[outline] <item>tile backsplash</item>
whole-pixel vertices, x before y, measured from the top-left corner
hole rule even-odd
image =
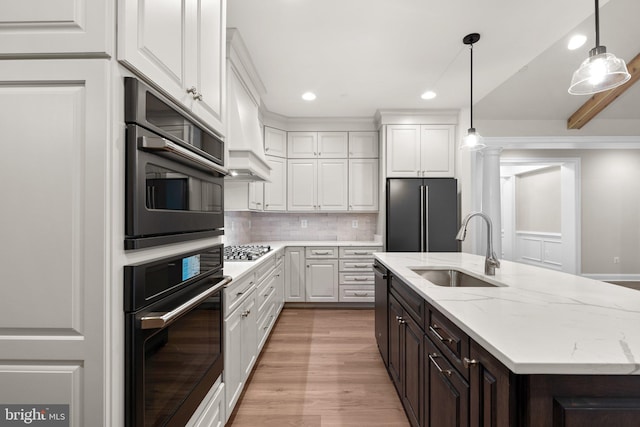
[[[233,212],[225,213],[225,235],[224,240],[226,244],[242,244],[251,242],[270,241],[297,241],[304,240],[311,241],[328,240],[357,241],[373,241],[376,230],[378,213],[287,213],[257,212]]]

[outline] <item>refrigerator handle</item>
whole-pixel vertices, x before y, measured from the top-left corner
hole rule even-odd
[[[424,213],[423,218],[424,226],[424,252],[429,252],[429,188],[426,184],[424,187],[423,185],[424,191],[424,200],[423,207]]]
[[[420,236],[420,252],[425,252],[425,213],[425,186],[421,184],[420,189],[420,228],[419,232]]]

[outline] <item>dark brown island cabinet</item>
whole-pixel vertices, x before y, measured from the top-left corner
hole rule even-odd
[[[376,291],[386,291],[386,305],[376,304],[376,336],[382,357],[412,426],[419,427],[640,427],[640,375],[526,375],[513,373],[445,316],[433,307],[399,278],[394,276],[381,264],[377,262]],[[386,326],[381,319],[387,319]]]

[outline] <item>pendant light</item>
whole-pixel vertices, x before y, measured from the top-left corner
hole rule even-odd
[[[473,44],[477,42],[480,38],[479,33],[471,33],[463,38],[463,43],[470,46],[470,126],[466,135],[462,140],[460,147],[460,149],[479,150],[484,148],[487,146],[482,141],[481,137],[473,126]]]
[[[578,70],[574,72],[568,92],[573,95],[588,95],[608,90],[621,85],[628,81],[631,77],[627,69],[625,61],[606,51],[606,47],[599,44],[599,1],[595,0],[595,29],[596,43],[594,48],[590,50],[588,58],[582,62]]]

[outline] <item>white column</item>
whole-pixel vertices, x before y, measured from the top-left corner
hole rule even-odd
[[[493,227],[492,236],[494,252],[499,256],[502,252],[501,241],[502,243],[502,235],[500,176],[500,159],[501,147],[488,147],[481,151],[482,159],[482,211],[491,218]]]

